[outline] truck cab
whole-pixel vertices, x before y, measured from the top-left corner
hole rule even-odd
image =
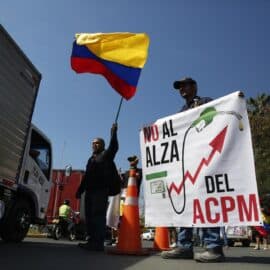
[[[33,124],[30,129],[27,146],[25,153],[25,160],[20,179],[20,183],[19,187],[30,194],[35,198],[36,204],[36,220],[39,224],[38,219],[43,220],[45,217],[47,207],[49,199],[51,185],[52,173],[52,149],[50,140],[36,127]]]
[[[28,231],[30,224],[46,224],[46,219],[45,215],[47,208],[49,199],[51,183],[52,161],[52,149],[50,141],[38,128],[33,125],[31,125],[29,132],[19,176],[18,181],[6,180],[0,180],[0,199],[3,210],[2,219],[0,219],[0,236],[4,241],[18,242],[24,239]]]

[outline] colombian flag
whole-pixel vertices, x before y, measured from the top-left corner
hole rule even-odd
[[[71,58],[71,67],[78,73],[83,73],[88,72],[103,75],[114,89],[123,97],[128,100],[135,94],[142,67],[143,68],[147,58],[149,42],[149,37],[144,33],[130,33],[104,33],[88,34],[84,33],[80,34],[76,34],[76,39],[73,44],[73,48]]]

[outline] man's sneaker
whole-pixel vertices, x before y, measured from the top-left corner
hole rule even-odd
[[[194,258],[197,262],[204,262],[208,263],[215,262],[221,262],[225,261],[225,257],[223,253],[222,248],[215,248],[213,249],[208,249],[204,252],[200,253],[195,253]]]
[[[81,248],[86,249],[84,250],[95,251],[104,251],[104,246],[102,245],[97,245],[90,242],[85,242],[87,243],[80,243],[77,245]]]
[[[177,247],[169,251],[164,251],[161,253],[161,257],[165,259],[193,259],[193,249],[184,249],[180,247]]]

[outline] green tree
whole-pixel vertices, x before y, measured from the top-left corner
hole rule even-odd
[[[266,193],[270,193],[270,96],[265,93],[259,95],[255,98],[249,98],[247,101],[247,105],[250,122],[255,162],[257,182],[260,195],[261,194]]]
[[[252,98],[249,98],[247,102],[248,104],[248,110],[251,117],[254,116],[265,116],[268,112],[269,114],[270,96],[265,93],[262,94],[258,95],[255,99],[251,97]]]

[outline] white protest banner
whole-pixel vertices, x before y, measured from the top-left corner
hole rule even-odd
[[[144,185],[145,211],[145,220],[146,226],[164,226],[211,227],[229,225],[261,225],[260,209],[255,172],[250,130],[245,100],[238,91],[231,94],[190,110],[160,119],[151,125],[143,128],[140,133],[140,140]]]

